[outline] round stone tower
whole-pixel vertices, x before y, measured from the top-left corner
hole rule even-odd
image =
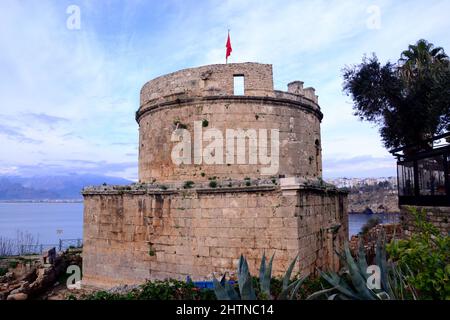
[[[143,86],[140,97],[140,107],[136,114],[136,119],[139,125],[139,180],[143,183],[158,181],[170,182],[181,181],[201,181],[213,177],[220,179],[234,179],[270,177],[293,177],[316,178],[322,175],[320,124],[322,116],[314,88],[303,88],[303,82],[296,81],[289,84],[287,92],[273,90],[273,81],[272,65],[255,63],[239,63],[203,66],[179,71],[153,79]]]
[[[272,66],[258,63],[213,65],[183,70],[157,78],[145,84],[141,91],[140,107],[136,114],[140,132],[139,145],[139,183],[123,186],[106,186],[84,188],[83,284],[105,288],[127,284],[137,284],[149,279],[173,279],[184,280],[188,276],[199,281],[210,280],[213,272],[221,274],[235,270],[240,256],[245,255],[252,274],[256,274],[263,254],[274,255],[273,274],[281,277],[295,257],[299,258],[293,272],[306,275],[317,270],[339,270],[339,257],[335,254],[348,238],[348,223],[346,194],[325,184],[319,179],[322,173],[320,127],[322,116],[314,88],[303,88],[303,82],[296,81],[289,84],[287,92],[273,90]]]

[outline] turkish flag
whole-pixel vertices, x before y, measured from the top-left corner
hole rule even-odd
[[[228,31],[228,37],[226,45],[226,61],[231,54],[232,50],[232,48],[230,39],[230,35]]]

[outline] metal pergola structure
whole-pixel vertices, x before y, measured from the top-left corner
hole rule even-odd
[[[397,158],[397,171],[398,187],[399,205],[438,206],[450,206],[450,133],[446,133],[426,140],[423,143],[429,145],[429,148],[423,148],[421,150],[415,146],[407,146],[389,151]],[[413,152],[410,150],[419,150]]]

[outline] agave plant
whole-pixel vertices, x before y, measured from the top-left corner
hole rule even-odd
[[[293,269],[298,258],[298,256],[292,261],[282,280],[282,291],[276,298],[271,294],[270,289],[272,277],[272,267],[274,256],[272,256],[267,266],[265,253],[262,258],[259,271],[260,299],[289,300],[295,299],[297,292],[307,277],[301,278],[291,283],[290,280]],[[214,278],[213,280],[215,293],[218,300],[257,300],[257,296],[253,284],[252,277],[249,271],[248,263],[244,256],[240,256],[238,268],[238,280],[239,294],[225,279],[226,274],[222,278],[220,282]]]
[[[332,288],[319,291],[311,295],[308,299],[316,299],[323,295],[327,296],[329,300],[404,300],[410,298],[417,299],[417,295],[413,287],[409,286],[406,281],[406,277],[400,269],[391,261],[387,260],[386,256],[384,232],[377,239],[375,262],[379,269],[379,288],[372,289],[368,284],[369,277],[373,274],[368,272],[368,265],[364,248],[362,241],[360,241],[356,260],[353,258],[347,241],[344,246],[344,253],[339,255],[345,267],[343,273],[339,274],[331,272],[329,273],[321,272],[321,276],[332,286]]]

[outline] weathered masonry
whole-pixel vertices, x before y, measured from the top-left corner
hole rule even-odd
[[[177,278],[210,279],[213,272],[235,271],[238,258],[242,253],[248,258],[252,273],[256,271],[264,252],[268,255],[275,254],[274,269],[275,274],[282,274],[294,257],[299,255],[300,259],[296,269],[303,273],[314,272],[316,267],[336,269],[339,264],[335,251],[347,237],[347,195],[325,184],[321,181],[322,169],[320,127],[322,116],[314,88],[304,88],[301,81],[289,83],[287,92],[273,90],[272,66],[254,63],[213,65],[183,70],[157,78],[145,84],[141,91],[141,105],[136,114],[140,132],[139,145],[139,183],[128,186],[101,186],[84,188],[84,225],[83,284],[101,287],[110,287],[121,284],[139,283],[147,279]],[[214,128],[224,132],[228,129],[276,129],[279,133],[279,166],[277,174],[270,176],[261,174],[265,165],[233,162],[221,164],[175,164],[170,156],[173,146],[172,133],[181,127],[193,134],[195,122],[203,124],[204,129]]]

